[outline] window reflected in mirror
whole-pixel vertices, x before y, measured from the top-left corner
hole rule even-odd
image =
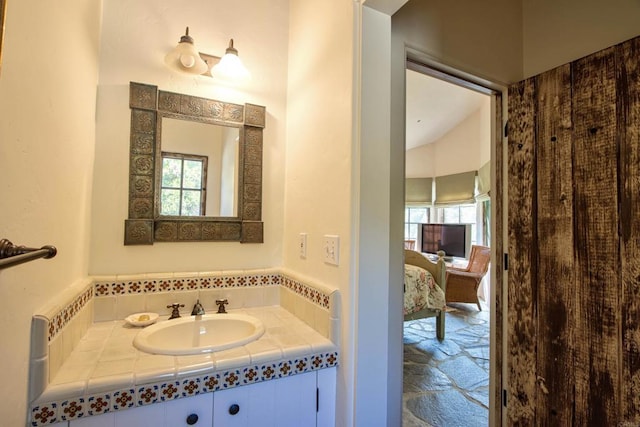
[[[239,144],[239,128],[196,121],[185,120],[162,116],[161,135],[162,159],[162,169],[159,216],[186,216],[237,217]]]
[[[161,202],[160,215],[177,216],[206,216],[206,189],[204,184],[206,181],[208,157],[204,156],[163,152],[162,159]]]

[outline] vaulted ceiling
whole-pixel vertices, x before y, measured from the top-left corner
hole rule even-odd
[[[454,128],[481,107],[487,96],[466,88],[411,70],[406,70],[406,150],[436,141]]]

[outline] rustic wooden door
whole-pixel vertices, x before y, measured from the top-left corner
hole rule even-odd
[[[509,88],[508,165],[508,242],[509,264],[508,279],[506,417],[508,425],[589,426],[638,426],[640,420],[640,38],[636,38],[518,83]]]

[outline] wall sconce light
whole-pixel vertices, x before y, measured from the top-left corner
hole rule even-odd
[[[165,64],[171,69],[190,74],[198,75],[207,72],[209,68],[206,62],[201,57],[194,45],[193,38],[189,34],[189,28],[186,26],[185,35],[181,36],[179,43],[174,49],[165,56]]]
[[[238,55],[238,51],[233,47],[233,39],[231,39],[225,54],[222,58],[215,56],[198,52],[194,45],[193,39],[189,34],[189,28],[187,27],[177,46],[165,56],[165,64],[172,70],[194,75],[202,75],[210,77],[214,77],[233,82],[248,80],[250,73],[242,63]]]

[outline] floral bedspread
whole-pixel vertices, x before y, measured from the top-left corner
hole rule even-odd
[[[441,288],[436,283],[432,275],[426,270],[410,264],[405,264],[404,293],[404,314],[407,315],[421,310],[425,308],[437,309],[441,310],[445,308],[445,295]]]

